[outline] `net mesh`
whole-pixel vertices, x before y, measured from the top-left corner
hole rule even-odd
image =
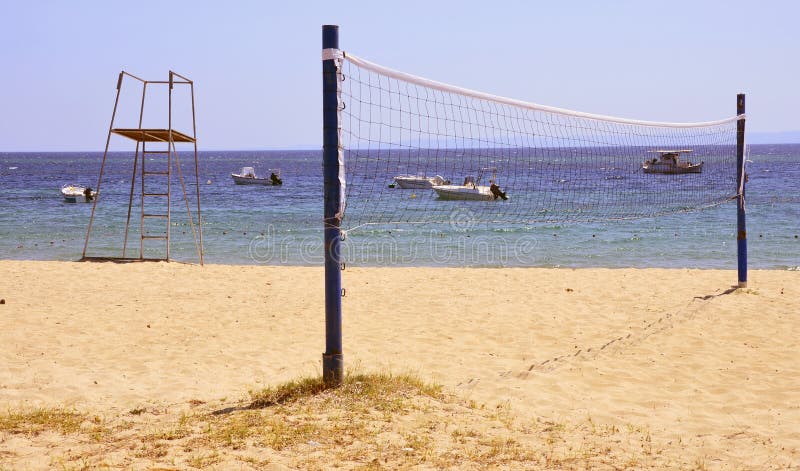
[[[502,99],[445,86],[432,86],[427,82],[363,65],[362,60],[346,58],[340,62],[341,145],[344,151],[347,209],[341,226],[345,231],[372,224],[429,223],[452,223],[454,213],[488,223],[514,224],[583,222],[651,217],[717,205],[736,196],[736,119],[693,125],[641,122],[593,116]],[[677,155],[679,165],[672,164],[663,150],[691,150]]]

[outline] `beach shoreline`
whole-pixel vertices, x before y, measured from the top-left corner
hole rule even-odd
[[[748,442],[737,454],[758,453],[758,440],[779,444],[792,464],[800,460],[800,402],[800,363],[796,358],[800,325],[800,271],[751,270],[748,288],[735,290],[735,270],[656,269],[440,268],[348,268],[343,275],[344,356],[346,367],[370,371],[410,371],[462,397],[488,404],[507,404],[521,416],[576,420],[644,427],[665,440],[701,436],[705,454],[723,456]],[[323,268],[209,265],[203,267],[170,263],[99,263],[0,261],[0,313],[7,327],[0,332],[0,408],[61,407],[106,411],[224,399],[238,400],[249,390],[320,373],[324,338]]]

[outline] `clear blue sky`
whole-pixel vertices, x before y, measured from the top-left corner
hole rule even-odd
[[[748,132],[798,131],[800,103],[800,2],[792,1],[451,1],[365,1],[361,2],[277,1],[48,1],[0,0],[0,151],[103,150],[114,99],[116,76],[121,69],[151,80],[165,79],[170,68],[195,80],[200,150],[239,149],[312,148],[321,146],[321,24],[340,24],[341,48],[382,65],[456,85],[548,105],[632,118],[665,121],[704,121],[735,115],[735,93],[747,92]]]

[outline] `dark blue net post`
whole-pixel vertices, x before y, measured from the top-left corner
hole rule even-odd
[[[745,204],[745,191],[746,173],[744,167],[744,152],[745,120],[741,119],[737,121],[737,134],[736,138],[737,146],[737,241],[738,285],[741,289],[747,286],[747,244],[746,227]],[[745,112],[745,94],[737,94],[737,115],[742,116]]]
[[[323,356],[323,379],[328,386],[339,386],[343,381],[342,314],[341,256],[340,245],[341,235],[339,214],[341,199],[340,171],[339,158],[338,85],[337,66],[334,59],[323,60],[323,161],[324,183],[324,229],[326,350]],[[339,49],[338,25],[323,25],[322,30],[322,49]]]

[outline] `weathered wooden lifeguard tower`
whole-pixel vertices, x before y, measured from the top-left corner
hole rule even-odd
[[[170,70],[168,81],[149,81],[123,71],[118,76],[116,97],[97,186],[98,195],[93,204],[81,260],[144,261],[170,261],[170,243],[173,183],[180,184],[199,264],[203,265],[202,219],[200,209],[200,190],[193,81]],[[121,256],[107,257],[92,257],[87,255],[96,210],[105,198],[100,189],[107,161],[112,134],[125,137],[135,142],[127,215]],[[138,115],[138,128],[114,128],[123,80],[126,76],[142,83],[141,102]],[[168,86],[167,99],[167,128],[148,128],[143,126],[148,87]],[[176,86],[188,86],[191,99],[191,135],[173,128],[173,90]],[[194,220],[178,155],[177,144],[193,146],[197,221]],[[139,232],[138,257],[135,250],[128,247],[135,196],[139,198],[138,205]],[[145,255],[156,250],[157,256]],[[177,176],[177,181],[173,182],[173,176]],[[139,187],[137,191],[137,176]]]

